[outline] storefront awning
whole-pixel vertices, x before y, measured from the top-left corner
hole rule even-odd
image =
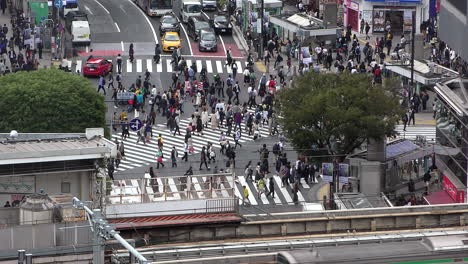
[[[456,203],[448,193],[444,190],[440,191],[439,191],[426,196],[424,198],[429,205],[445,204],[449,204]]]

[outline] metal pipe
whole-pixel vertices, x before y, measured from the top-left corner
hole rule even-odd
[[[129,252],[139,260],[139,263],[151,263],[144,257],[133,247],[123,238],[120,235],[116,233],[114,233],[113,236],[116,240],[120,242]]]
[[[25,255],[26,257],[26,264],[32,264],[32,254],[27,254]]]
[[[26,251],[24,250],[19,250],[17,251],[18,253],[18,264],[22,264],[24,263]]]

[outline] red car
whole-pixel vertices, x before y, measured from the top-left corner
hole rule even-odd
[[[113,67],[113,63],[112,62],[102,58],[93,58],[89,60],[88,60],[84,66],[83,67],[83,75],[86,76],[96,76],[105,75],[110,72],[112,72]]]

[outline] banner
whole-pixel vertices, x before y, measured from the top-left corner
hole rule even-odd
[[[46,2],[29,2],[29,3],[31,10],[31,16],[35,18],[35,23],[38,24],[42,21],[48,18],[48,6]]]

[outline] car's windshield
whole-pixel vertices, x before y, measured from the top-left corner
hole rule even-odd
[[[98,68],[98,64],[96,63],[88,63],[85,65],[89,68],[94,68],[92,69]]]
[[[202,34],[201,39],[205,41],[214,41],[216,38],[215,34],[210,32]]]
[[[217,16],[214,18],[214,22],[219,22],[223,23],[228,21],[227,20],[226,17],[222,16]]]
[[[176,35],[166,35],[166,36],[165,40],[170,41],[178,41],[179,39],[180,38]]]
[[[174,17],[170,16],[168,17],[163,17],[162,21],[160,22],[162,23],[175,24],[177,23],[177,19]]]
[[[66,3],[65,8],[69,9],[73,9],[78,7],[78,3],[74,3],[74,2],[72,3],[68,2],[70,3]]]
[[[185,11],[188,13],[200,13],[201,11],[201,6],[197,4],[189,4],[191,5],[186,5],[185,7]]]
[[[204,21],[196,23],[195,27],[197,31],[198,30],[203,29],[205,28],[209,28],[210,27],[208,22],[205,22]]]
[[[168,8],[172,7],[172,0],[150,0],[150,7],[153,8]]]

